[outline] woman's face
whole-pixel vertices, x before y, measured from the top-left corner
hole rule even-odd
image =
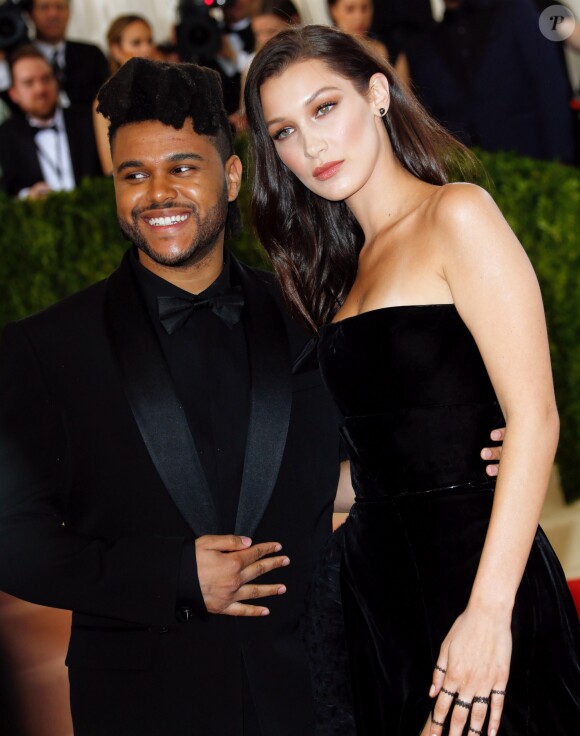
[[[135,57],[144,58],[150,58],[153,56],[154,46],[150,27],[142,21],[135,21],[126,27],[123,31],[119,43],[113,44],[111,50],[114,59],[121,65],[130,59]]]
[[[328,9],[335,24],[340,30],[353,35],[363,35],[367,33],[371,26],[373,15],[373,7],[372,0],[338,0],[335,4]]]
[[[386,101],[378,102],[377,92],[388,96],[388,85],[383,75],[375,74],[369,81],[370,94],[363,96],[355,88],[351,81],[335,73],[319,60],[304,60],[291,65],[279,76],[270,78],[262,85],[260,92],[264,119],[278,155],[282,161],[306,187],[321,197],[334,201],[347,199],[358,192],[369,180],[388,138],[384,125],[378,114],[380,105],[387,107]]]
[[[281,18],[273,14],[262,14],[254,17],[251,22],[253,32],[256,46],[256,51],[260,49],[272,38],[282,31],[288,28],[288,23]]]

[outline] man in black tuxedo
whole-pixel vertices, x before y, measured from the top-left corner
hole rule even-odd
[[[53,67],[61,89],[72,104],[92,104],[100,87],[109,76],[108,63],[103,53],[97,46],[66,39],[66,32],[70,16],[70,0],[28,0],[28,12],[36,31],[35,43]]]
[[[102,176],[95,141],[91,109],[77,106],[63,109],[58,102],[58,87],[52,69],[42,54],[33,45],[19,47],[10,58],[11,85],[9,94],[18,111],[0,126],[0,154],[1,186],[9,195],[24,198],[36,198],[44,196],[50,191],[71,190],[85,177]]]
[[[339,473],[339,446],[335,415],[315,367],[303,351],[308,336],[287,317],[271,275],[241,265],[223,248],[225,226],[235,224],[242,165],[233,152],[230,128],[222,106],[217,73],[205,68],[132,59],[100,91],[100,109],[110,120],[119,224],[133,245],[110,278],[4,330],[0,355],[0,589],[34,602],[74,610],[68,656],[72,712],[77,736],[157,736],[184,733],[202,736],[308,736],[313,733],[313,705],[299,623],[314,557],[330,531],[332,506]]]

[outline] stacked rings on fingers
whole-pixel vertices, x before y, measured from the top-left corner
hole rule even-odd
[[[482,736],[483,732],[482,730],[478,730],[472,727],[469,727],[468,731],[474,733],[479,735],[477,736]]]
[[[472,706],[472,703],[470,702],[465,701],[458,698],[455,702],[455,706],[458,706],[465,709],[470,710]]]
[[[453,692],[443,687],[441,688],[441,692],[442,692],[454,698],[456,697],[458,693],[457,692]]]
[[[434,668],[435,669],[444,674],[446,674],[446,669],[445,669],[440,666],[436,664]]]
[[[490,697],[480,696],[475,696],[472,702],[475,703],[483,703],[489,706],[491,699]]]
[[[491,691],[492,696],[493,694],[503,696],[507,695],[505,690],[501,690],[493,689]]]
[[[432,724],[442,727],[444,727],[445,724],[434,719],[434,717],[432,717],[431,720]]]

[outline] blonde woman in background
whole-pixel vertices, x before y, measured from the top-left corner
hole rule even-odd
[[[154,45],[152,28],[149,22],[141,16],[133,14],[121,15],[113,20],[107,32],[108,56],[111,76],[128,60],[135,57],[146,58],[153,58],[156,50]],[[94,124],[97,147],[104,175],[111,175],[113,167],[108,140],[108,123],[103,116],[96,112],[96,101],[94,107]]]

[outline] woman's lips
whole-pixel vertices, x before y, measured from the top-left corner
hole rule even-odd
[[[321,181],[327,180],[333,177],[339,170],[342,165],[343,161],[334,161],[322,165],[315,168],[313,172],[313,177]]]

